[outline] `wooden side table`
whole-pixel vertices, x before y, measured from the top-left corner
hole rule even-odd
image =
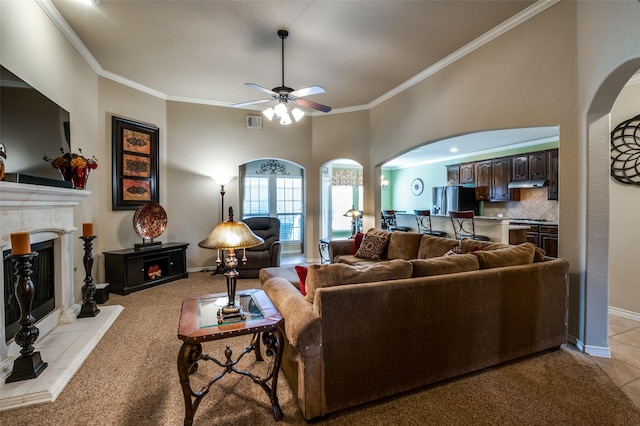
[[[282,316],[262,290],[253,289],[237,292],[236,297],[247,316],[246,320],[218,323],[217,310],[226,304],[227,298],[226,293],[214,294],[188,298],[183,300],[178,335],[183,342],[178,354],[177,363],[178,373],[183,393],[185,405],[184,426],[192,425],[195,413],[202,399],[206,395],[213,384],[228,373],[235,373],[250,377],[256,384],[260,385],[270,398],[275,421],[283,420],[283,414],[278,402],[277,391],[278,375],[282,359],[284,339],[278,326],[283,321]],[[253,335],[251,342],[236,359],[232,359],[233,351],[228,345],[224,353],[226,359],[221,361],[202,352],[202,342],[224,339],[249,334]],[[261,339],[266,349],[265,354],[273,359],[265,377],[259,377],[250,372],[237,369],[236,364],[246,354],[254,350],[257,362],[263,360],[260,348]],[[192,390],[190,382],[190,375],[196,372],[200,360],[213,362],[224,370],[199,390]]]

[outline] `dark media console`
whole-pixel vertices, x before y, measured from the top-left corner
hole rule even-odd
[[[186,269],[186,250],[189,243],[165,243],[155,247],[142,250],[136,250],[132,248],[114,251],[104,252],[105,260],[105,278],[109,285],[109,292],[124,295],[153,286],[188,277]]]

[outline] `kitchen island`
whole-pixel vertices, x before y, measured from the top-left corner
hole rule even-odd
[[[491,241],[509,244],[510,240],[510,232],[515,231],[526,231],[530,228],[528,224],[510,224],[514,219],[503,217],[476,216],[474,221],[476,234],[488,236]],[[455,238],[452,224],[449,216],[441,215],[431,215],[432,227],[433,230],[442,231],[446,232],[450,238]],[[396,218],[397,226],[401,226],[409,228],[413,232],[417,232],[417,222],[414,214],[405,214],[397,213]]]

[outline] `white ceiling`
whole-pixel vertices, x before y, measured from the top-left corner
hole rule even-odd
[[[291,1],[100,0],[98,4],[88,5],[79,0],[37,0],[99,74],[163,98],[224,106],[269,96],[243,85],[248,82],[271,88],[282,85],[281,42],[276,33],[278,29],[287,29],[290,35],[285,42],[284,84],[295,89],[316,85],[324,86],[326,93],[312,96],[308,99],[333,107],[335,113],[368,108],[421,79],[433,70],[463,55],[556,2],[556,0],[526,1],[516,0],[379,0]],[[461,154],[552,136],[557,127],[461,137],[456,139]],[[439,143],[394,160],[388,167],[402,167],[451,154]]]

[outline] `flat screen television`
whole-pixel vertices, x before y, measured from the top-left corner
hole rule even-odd
[[[70,152],[70,115],[67,111],[0,64],[0,141],[4,146],[6,151],[5,168],[7,181],[71,187],[70,183],[63,182],[60,172],[42,157],[57,158],[61,153],[61,148],[66,152]]]

